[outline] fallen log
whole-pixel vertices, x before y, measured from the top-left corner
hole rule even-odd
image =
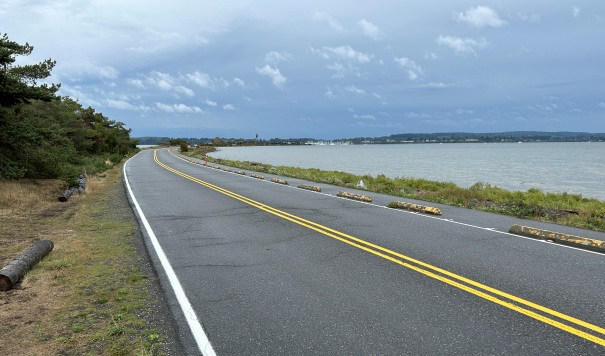
[[[69,189],[65,190],[63,194],[58,198],[60,202],[66,202],[73,194],[77,192],[82,194],[85,190],[87,186],[86,177],[82,174],[80,174],[78,180],[78,185],[76,186],[70,187]]]
[[[13,288],[15,284],[21,280],[27,271],[28,271],[34,266],[53,249],[54,245],[52,241],[48,240],[38,240],[31,247],[18,256],[6,266],[0,270],[0,291],[7,291]]]
[[[68,189],[64,191],[64,193],[57,199],[61,202],[66,202],[74,193],[78,191],[78,187],[72,187]]]

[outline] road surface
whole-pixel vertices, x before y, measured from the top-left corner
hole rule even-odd
[[[264,174],[264,179],[229,172],[186,161],[165,149],[142,151],[124,165],[125,182],[141,224],[151,255],[162,280],[187,354],[215,355],[605,355],[605,255],[505,233],[513,223],[605,240],[605,234],[433,204],[444,212],[440,217],[385,207],[394,197],[282,177],[289,185],[269,182],[275,176]],[[373,197],[371,204],[335,196],[340,190]],[[321,187],[321,193],[295,188],[302,183]]]

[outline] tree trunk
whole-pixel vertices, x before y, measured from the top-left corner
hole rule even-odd
[[[27,271],[28,271],[52,250],[54,246],[53,242],[49,240],[39,240],[24,252],[18,256],[6,266],[0,270],[0,291],[7,291],[13,288],[14,285],[21,280]]]

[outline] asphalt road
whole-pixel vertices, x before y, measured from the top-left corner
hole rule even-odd
[[[603,240],[605,234],[457,208],[417,202],[441,208],[443,215],[439,217],[385,207],[394,197],[286,178],[288,185],[269,182],[274,176],[264,174],[264,180],[227,172],[186,161],[164,150],[144,151],[125,164],[125,177],[153,259],[164,284],[187,354],[255,355],[605,355],[605,255],[507,234],[511,224],[519,224]],[[372,196],[370,204],[335,196],[340,190]],[[295,188],[301,182],[322,187],[321,193]]]

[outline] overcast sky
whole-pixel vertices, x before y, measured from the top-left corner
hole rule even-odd
[[[328,139],[376,136],[413,132],[494,132],[520,130],[605,132],[605,1],[527,0],[487,1],[269,1],[43,0],[1,0],[0,5],[0,33],[7,33],[11,40],[34,45],[34,53],[18,63],[38,62],[49,57],[58,61],[49,82],[62,83],[60,94],[72,97],[132,129],[132,136],[208,137],[261,138],[291,138],[310,137]]]

